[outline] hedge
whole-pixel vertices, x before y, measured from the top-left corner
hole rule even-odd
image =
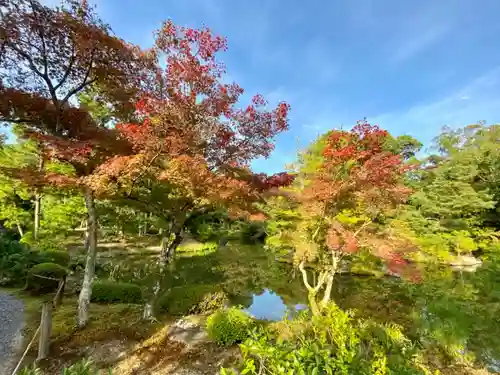
[[[62,266],[58,264],[48,262],[35,265],[29,270],[27,278],[26,289],[39,292],[53,292],[57,290],[58,285],[61,278],[67,275],[67,269]],[[38,277],[37,275],[42,276]]]
[[[140,286],[131,283],[115,282],[107,280],[98,280],[93,283],[91,300],[92,302],[113,303],[142,303],[142,292]]]
[[[50,250],[42,251],[32,250],[31,255],[33,262],[37,264],[42,263],[53,263],[58,264],[62,266],[67,267],[70,261],[70,257],[68,252],[63,251]]]

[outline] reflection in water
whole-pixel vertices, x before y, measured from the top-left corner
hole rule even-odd
[[[336,276],[331,298],[343,309],[354,309],[360,318],[369,318],[381,323],[392,322],[402,326],[405,333],[413,340],[436,345],[452,356],[466,352],[473,355],[479,363],[486,364],[497,370],[500,359],[500,272],[500,259],[487,261],[474,272],[454,272],[450,266],[428,264],[421,270],[422,282],[411,283],[392,277],[357,276],[346,274]],[[252,315],[259,319],[278,320],[288,312],[291,317],[296,311],[306,308],[307,294],[301,279],[290,264],[277,262],[275,256],[259,246],[248,247],[236,245],[207,254],[192,256],[181,256],[176,260],[175,268],[164,281],[163,290],[180,290],[173,302],[186,304],[188,310],[196,301],[200,292],[224,293],[232,305],[241,305]],[[135,282],[136,274],[123,274],[121,281]],[[155,274],[148,274],[147,277],[156,278]],[[142,279],[136,283],[146,283]]]
[[[270,320],[281,320],[288,312],[288,316],[292,316],[296,313],[307,308],[307,306],[303,304],[298,304],[286,305],[280,296],[267,289],[265,289],[263,293],[253,296],[252,305],[244,310],[257,319]]]

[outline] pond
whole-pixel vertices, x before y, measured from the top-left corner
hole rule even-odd
[[[428,265],[419,269],[423,280],[418,283],[411,283],[392,277],[383,277],[340,275],[336,277],[331,298],[342,308],[355,310],[359,316],[375,319],[380,322],[393,322],[402,326],[409,337],[414,340],[418,340],[424,345],[436,343],[451,356],[464,354],[472,357],[492,370],[499,371],[500,356],[500,261],[485,261],[483,266],[472,272],[457,271],[448,266]],[[226,274],[231,276],[223,281],[225,289],[239,296],[248,312],[259,319],[278,320],[286,314],[292,315],[296,312],[306,308],[307,295],[301,279],[290,265],[276,262],[271,259],[256,256],[263,250],[253,249],[251,260],[240,254],[239,262],[233,263],[229,258],[222,268]]]
[[[428,265],[420,270],[422,282],[412,283],[392,277],[337,275],[332,292],[332,298],[342,309],[354,309],[359,317],[375,319],[380,322],[392,322],[402,326],[407,336],[427,346],[437,345],[450,356],[465,354],[475,357],[478,362],[497,370],[500,359],[500,261],[486,260],[482,266],[474,272],[457,272],[448,267]],[[258,246],[236,246],[201,255],[180,255],[163,286],[165,292],[179,288],[181,298],[191,295],[193,289],[207,291],[223,291],[233,305],[241,306],[258,319],[278,320],[287,313],[292,314],[306,308],[307,293],[297,272],[290,264],[278,262],[275,256]],[[126,281],[133,281],[127,276]]]
[[[293,314],[308,308],[306,304],[300,303],[287,305],[279,295],[266,288],[261,294],[256,294],[252,296],[252,302],[250,306],[244,310],[257,319],[268,320],[272,320],[274,321],[282,319],[287,314],[293,315]]]

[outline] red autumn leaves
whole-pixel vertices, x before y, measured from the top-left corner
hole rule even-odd
[[[321,202],[323,215],[330,216],[330,223],[325,235],[325,245],[329,250],[338,254],[348,254],[357,252],[361,247],[369,248],[373,254],[387,262],[388,268],[400,273],[408,265],[399,252],[392,250],[398,244],[375,240],[376,233],[365,234],[372,222],[379,214],[391,209],[406,199],[411,191],[400,182],[407,169],[400,155],[396,155],[383,148],[388,135],[387,131],[361,120],[351,131],[332,131],[328,136],[323,153],[323,162],[317,171],[311,174],[309,183],[304,192],[307,201],[318,210],[317,202]],[[345,209],[361,213],[366,218],[344,225],[334,217]]]

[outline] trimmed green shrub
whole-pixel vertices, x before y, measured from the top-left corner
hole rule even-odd
[[[238,342],[242,342],[248,338],[251,330],[254,325],[253,319],[245,312],[235,307],[231,307],[231,308],[220,310],[211,315],[207,320],[206,327],[207,332],[210,338],[220,345],[226,346],[230,346]]]
[[[26,288],[28,290],[45,293],[52,292],[56,291],[59,283],[59,280],[67,274],[67,269],[62,266],[58,264],[47,262],[49,263],[44,263],[38,264],[32,267],[28,273]]]
[[[187,286],[175,287],[170,290],[170,292],[160,297],[158,301],[158,308],[163,311],[167,312],[172,315],[184,315],[194,313],[199,305],[201,304],[207,296],[220,291],[220,287],[213,285],[194,285],[192,286]]]
[[[60,251],[50,250],[42,251],[32,250],[30,253],[32,260],[35,264],[44,263],[54,263],[66,267],[69,265],[70,257],[68,252],[64,251]]]
[[[100,280],[93,283],[92,288],[92,295],[91,300],[92,302],[115,303],[142,303],[142,292],[140,286],[130,283],[118,282],[114,282],[107,280]]]

